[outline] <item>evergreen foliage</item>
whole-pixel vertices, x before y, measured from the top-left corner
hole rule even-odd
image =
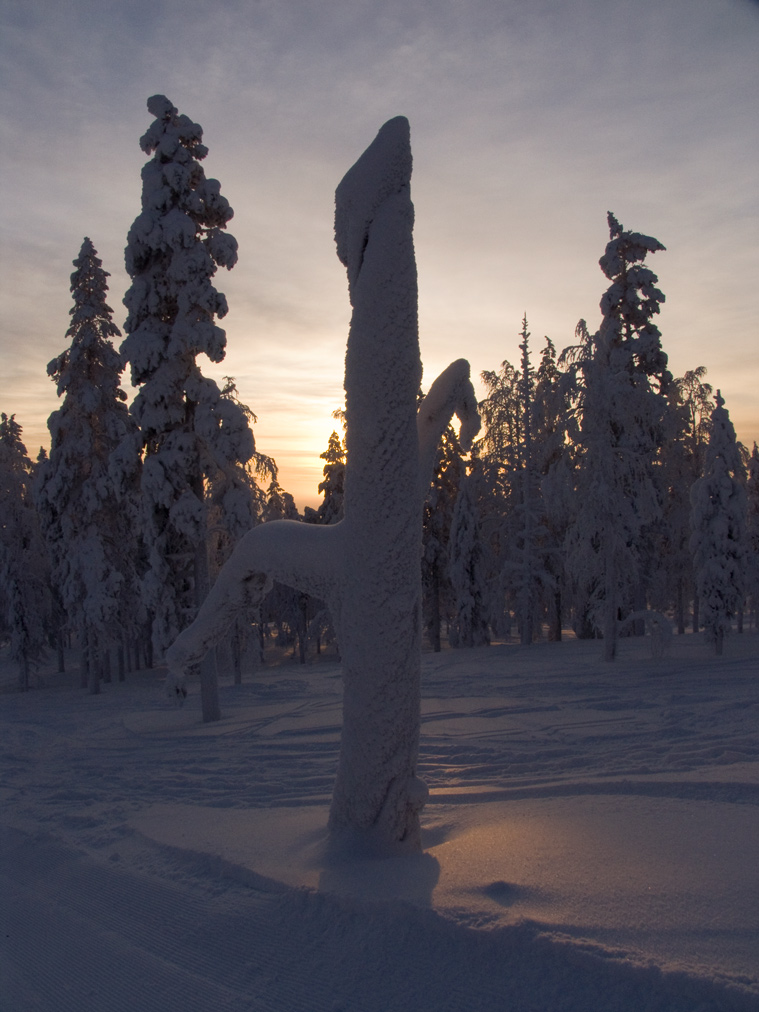
[[[203,352],[215,363],[224,358],[226,337],[215,321],[227,314],[227,301],[211,282],[219,266],[231,269],[237,261],[237,241],[225,231],[233,213],[216,180],[207,178],[200,163],[207,154],[201,127],[179,112],[163,95],[150,98],[147,107],[156,119],[140,141],[143,152],[152,156],[142,169],[142,210],[130,228],[125,260],[132,284],[124,299],[128,313],[121,353],[131,366],[132,383],[140,388],[131,409],[141,431],[144,457],[142,491],[150,567],[145,579],[145,598],[153,617],[153,637],[160,652],[167,647],[192,618],[209,589],[207,482],[252,459],[255,444],[245,411],[233,397],[224,396],[215,382],[202,376],[195,357]],[[213,720],[219,715],[214,678],[204,677],[204,718]],[[239,491],[232,481],[233,511],[238,512]]]
[[[323,469],[323,478],[318,487],[319,492],[324,498],[316,511],[306,506],[305,515],[306,522],[329,525],[341,521],[344,511],[344,486],[346,457],[344,440],[334,430],[329,437],[327,449],[319,456],[325,462]]]
[[[456,433],[452,426],[448,427],[442,438],[430,488],[425,502],[423,515],[422,588],[422,604],[423,620],[428,640],[435,652],[441,651],[441,627],[443,618],[450,615],[453,606],[451,582],[449,572],[449,549],[454,509],[466,469],[464,458]]]
[[[126,408],[126,395],[120,387],[121,361],[110,339],[120,335],[106,301],[107,274],[89,238],[84,239],[71,276],[72,322],[65,335],[72,341],[67,349],[48,364],[48,373],[55,383],[63,404],[48,419],[52,442],[49,458],[40,464],[36,496],[53,567],[53,581],[71,628],[89,654],[90,691],[97,692],[103,651],[122,640],[123,633],[134,634],[141,619],[137,582],[138,535],[135,498],[119,494],[109,468],[111,453],[137,429]]]
[[[733,426],[718,389],[711,421],[711,433],[706,456],[704,475],[693,484],[691,492],[691,542],[698,595],[701,601],[704,631],[708,641],[713,643],[717,654],[722,654],[724,640],[730,631],[732,619],[742,607],[747,558],[745,473]]]
[[[51,612],[51,600],[49,588],[49,563],[32,494],[34,469],[21,438],[22,430],[15,417],[1,413],[0,418],[0,634],[9,642],[11,659],[18,664],[18,685],[23,690],[29,689],[32,669],[44,657]]]
[[[747,507],[746,533],[747,537],[746,592],[750,597],[754,618],[755,625],[759,611],[759,449],[754,441],[752,452],[748,464],[748,479],[746,487]]]
[[[489,644],[487,577],[484,561],[484,552],[479,533],[476,484],[478,479],[475,473],[463,476],[453,512],[450,537],[450,568],[449,572],[453,599],[452,618],[449,630],[449,640],[452,647],[475,647]]]
[[[665,249],[655,238],[624,230],[612,213],[608,214],[610,240],[599,263],[611,284],[601,299],[602,320],[598,332],[591,336],[583,326],[579,328],[581,340],[570,356],[579,375],[578,401],[581,418],[576,489],[577,506],[567,538],[568,560],[576,591],[595,629],[604,636],[604,655],[608,661],[615,657],[618,618],[638,608],[645,574],[646,539],[662,512],[655,474],[667,408],[665,393],[671,381],[657,326],[651,321],[664,299],[655,274],[642,264],[647,254]]]
[[[121,356],[111,342],[120,334],[106,301],[107,275],[89,238],[84,239],[71,279],[70,346],[47,366],[62,402],[50,417],[51,451],[30,464],[14,416],[2,415],[0,632],[10,641],[26,688],[31,666],[55,628],[74,632],[90,658],[91,689],[97,690],[100,661],[111,645],[149,630],[159,654],[194,617],[216,574],[245,532],[265,522],[285,520],[335,527],[344,515],[346,446],[334,431],[325,450],[320,505],[300,516],[292,496],[280,486],[274,460],[256,452],[251,426],[256,420],[228,376],[222,388],[199,372],[197,354],[223,361],[226,338],[217,321],[227,314],[226,298],[213,287],[218,268],[235,266],[238,246],[226,227],[233,213],[216,180],[205,178],[202,129],[159,94],[147,102],[154,121],[139,143],[149,158],[142,170],[142,207],[129,232],[125,263],[131,278]],[[599,264],[609,284],[601,300],[601,322],[595,334],[580,320],[574,344],[559,355],[548,337],[534,369],[526,314],[521,324],[519,369],[504,360],[497,371],[483,371],[482,436],[467,459],[452,426],[443,433],[423,514],[422,617],[429,644],[439,651],[443,624],[457,647],[509,636],[515,618],[523,645],[543,635],[558,641],[570,617],[578,636],[602,636],[607,659],[615,656],[617,636],[641,628],[648,609],[673,615],[679,633],[685,631],[689,600],[694,632],[702,625],[719,650],[735,615],[741,631],[744,595],[756,613],[759,596],[759,451],[739,446],[720,395],[715,405],[703,365],[673,381],[655,321],[664,297],[645,258],[665,249],[655,238],[627,230],[608,213],[609,241]],[[331,634],[329,615],[322,601],[277,581],[254,615],[241,613],[233,637],[236,676],[252,620],[258,624],[261,646],[270,627],[305,660],[306,642]],[[215,675],[207,664],[202,674],[204,719],[218,717]],[[127,362],[138,393],[128,411],[119,373]],[[362,505],[379,525],[388,519],[386,503],[369,499]],[[424,452],[428,471],[435,460],[434,446]]]

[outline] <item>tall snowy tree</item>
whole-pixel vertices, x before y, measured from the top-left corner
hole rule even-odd
[[[746,584],[746,590],[750,598],[755,626],[759,617],[759,449],[754,441],[753,450],[748,463],[748,480],[746,488],[747,502],[747,522],[746,526],[748,555],[746,570],[747,575]]]
[[[714,405],[711,385],[705,381],[706,367],[700,366],[673,381],[670,393],[672,431],[661,458],[663,483],[666,490],[663,500],[663,515],[657,541],[659,599],[656,606],[663,610],[673,601],[678,633],[684,633],[686,622],[685,604],[688,594],[693,597],[693,630],[699,631],[699,597],[695,590],[691,552],[689,547],[690,533],[690,490],[694,482],[702,476]]]
[[[208,519],[210,562],[213,579],[230,555],[235,545],[246,532],[266,518],[267,496],[260,484],[270,480],[276,482],[277,467],[274,459],[255,451],[247,461],[229,459],[206,480],[206,500]],[[236,620],[230,636],[230,643],[235,684],[242,682],[242,657],[247,643],[252,615],[241,614]],[[258,420],[252,410],[240,400],[233,377],[226,377],[220,396],[231,401],[240,408],[251,426]],[[260,610],[256,608],[255,615],[260,624]]]
[[[550,620],[550,635],[557,640],[561,635],[560,573],[562,569],[558,540],[566,524],[566,496],[558,501],[560,460],[563,455],[568,400],[562,375],[557,367],[555,349],[548,337],[538,370],[531,365],[528,324],[525,316],[520,334],[521,369],[504,362],[499,373],[483,372],[487,396],[480,406],[486,429],[478,445],[482,470],[479,481],[489,492],[480,502],[481,525],[487,532],[487,550],[496,570],[492,580],[500,585],[504,610],[513,607],[523,644],[532,642],[547,612]],[[549,526],[548,502],[543,490],[544,481],[551,487],[553,525]],[[495,613],[491,616],[498,632],[500,624]]]
[[[479,519],[477,507],[477,471],[462,477],[459,492],[455,505],[451,522],[449,575],[453,599],[452,616],[449,632],[450,644],[455,647],[475,647],[489,644],[487,576],[484,557],[484,548],[479,533]]]
[[[306,508],[305,517],[307,522],[322,524],[333,524],[342,519],[343,511],[345,468],[346,458],[344,440],[341,440],[337,432],[333,431],[329,437],[327,449],[319,456],[325,462],[323,469],[323,478],[318,487],[318,492],[324,496],[317,510]]]
[[[32,496],[33,467],[21,438],[22,431],[14,416],[3,413],[0,417],[0,630],[9,641],[11,658],[18,664],[18,685],[23,690],[29,689],[31,668],[44,657],[51,607],[48,558]]]
[[[433,650],[438,653],[441,649],[441,622],[444,615],[448,615],[452,604],[450,574],[450,540],[454,509],[466,468],[458,438],[452,426],[448,427],[442,438],[430,489],[424,506],[422,544],[422,608],[424,627]]]
[[[559,642],[562,637],[563,604],[566,579],[564,544],[571,511],[573,479],[573,449],[576,444],[576,426],[571,410],[572,377],[558,367],[555,347],[547,336],[537,371],[534,396],[534,437],[536,462],[540,478],[540,489],[542,508],[542,523],[545,534],[542,551],[545,569],[544,586],[549,641]]]
[[[125,265],[133,282],[124,299],[128,313],[121,353],[131,366],[132,383],[140,388],[131,409],[142,433],[144,458],[142,488],[149,553],[149,570],[144,583],[146,602],[153,617],[153,639],[160,653],[191,620],[209,590],[207,482],[234,463],[246,463],[254,453],[254,440],[244,411],[232,398],[222,397],[218,384],[202,376],[195,357],[203,352],[215,363],[225,356],[225,332],[214,322],[227,314],[226,298],[211,284],[218,267],[232,268],[237,260],[237,242],[225,229],[233,213],[216,179],[207,179],[200,163],[206,156],[201,127],[182,114],[162,95],[148,99],[148,109],[156,119],[140,141],[143,152],[152,156],[142,169],[142,210],[129,231]],[[201,694],[204,720],[216,720],[220,716],[215,666],[206,662],[201,671]]]
[[[535,374],[531,364],[529,344],[529,334],[526,314],[520,332],[521,367],[518,384],[519,408],[522,418],[519,450],[518,501],[516,506],[515,529],[516,537],[512,552],[511,577],[516,589],[517,613],[521,642],[524,646],[532,643],[542,612],[541,606],[548,588],[553,582],[546,565],[545,552],[545,528],[540,478],[541,447],[539,441],[540,402],[537,397]]]
[[[733,426],[718,389],[711,421],[711,433],[705,461],[704,475],[693,484],[691,492],[691,544],[698,593],[701,601],[703,624],[707,640],[713,644],[718,655],[722,653],[724,640],[730,631],[732,619],[742,606],[747,555],[746,528],[746,495],[744,485],[744,469]]]
[[[499,371],[482,371],[481,376],[487,395],[479,405],[483,426],[483,434],[476,446],[478,465],[478,483],[481,487],[478,505],[479,524],[483,534],[483,546],[489,566],[489,584],[500,589],[491,595],[491,623],[497,636],[508,634],[511,622],[510,609],[518,607],[510,572],[510,554],[516,542],[517,510],[520,500],[520,469],[524,417],[520,407],[520,373],[509,361],[503,361]]]
[[[568,538],[570,566],[582,598],[589,600],[591,620],[604,637],[604,658],[615,659],[618,623],[619,614],[641,609],[640,595],[645,573],[646,535],[662,512],[654,471],[662,439],[662,422],[667,410],[664,394],[671,381],[658,327],[651,321],[664,299],[655,274],[642,263],[647,255],[665,249],[652,237],[624,230],[611,212],[608,216],[610,240],[599,263],[611,284],[601,299],[602,322],[595,336],[586,334],[575,352],[574,363],[581,375],[579,397],[581,414],[580,465],[576,489],[577,507]]]
[[[134,498],[118,496],[109,469],[111,453],[135,430],[119,381],[123,365],[110,339],[120,335],[106,301],[107,275],[89,238],[84,239],[71,276],[71,290],[74,303],[67,335],[71,345],[47,365],[63,403],[50,417],[51,448],[49,458],[41,463],[36,486],[36,497],[53,566],[53,580],[63,604],[70,628],[76,631],[86,659],[90,691],[97,692],[104,652],[112,645],[119,645],[125,632],[135,634],[138,620],[137,565],[138,547]]]

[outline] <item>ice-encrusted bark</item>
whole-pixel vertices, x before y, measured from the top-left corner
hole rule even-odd
[[[353,313],[346,355],[346,439],[348,466],[346,473],[344,535],[345,564],[340,636],[344,689],[341,750],[330,821],[332,829],[375,829],[392,840],[406,840],[418,835],[418,814],[427,792],[415,775],[419,731],[421,607],[421,508],[418,495],[419,465],[416,406],[421,374],[417,320],[417,283],[412,236],[413,210],[409,191],[411,160],[407,120],[399,117],[385,124],[372,144],[343,179],[336,193],[335,231],[338,255],[347,268]]]
[[[408,122],[402,116],[388,122],[341,182],[336,193],[336,240],[339,259],[346,265],[353,311],[346,358],[347,453],[344,520],[326,528],[278,520],[257,527],[246,535],[222,570],[195,622],[177,638],[167,654],[170,684],[181,691],[185,670],[222,636],[238,608],[259,601],[272,578],[328,601],[340,640],[344,679],[343,727],[339,762],[329,824],[335,838],[349,837],[380,853],[398,844],[419,848],[419,813],[428,792],[416,775],[420,718],[421,586],[421,519],[424,496],[431,479],[437,443],[454,413],[462,420],[461,441],[467,446],[480,425],[467,362],[455,361],[434,383],[417,411],[417,398],[421,377],[417,323],[417,284],[412,235],[413,209],[409,192],[411,157]]]

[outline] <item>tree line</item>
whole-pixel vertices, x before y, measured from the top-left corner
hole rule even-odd
[[[326,450],[321,505],[299,515],[293,499],[279,484],[275,461],[257,451],[251,427],[256,415],[241,401],[231,377],[221,387],[200,372],[198,353],[220,363],[225,355],[226,298],[213,286],[218,267],[233,268],[238,244],[226,229],[233,213],[216,180],[204,176],[202,130],[161,95],[147,103],[154,121],[143,137],[142,206],[126,238],[127,316],[122,336],[106,301],[108,276],[89,237],[84,239],[71,276],[72,306],[67,348],[47,366],[62,403],[49,419],[51,450],[30,461],[14,414],[0,420],[0,637],[9,644],[24,689],[44,652],[74,642],[81,650],[83,683],[96,693],[101,682],[134,666],[151,666],[195,614],[236,541],[252,526],[281,518],[324,524],[340,522],[346,449],[335,431]],[[679,631],[704,629],[718,653],[728,632],[759,600],[759,453],[738,443],[723,400],[706,380],[703,366],[674,379],[654,320],[665,297],[645,258],[665,249],[656,239],[627,230],[609,213],[610,238],[599,264],[610,285],[602,297],[600,326],[594,333],[580,320],[575,344],[560,353],[547,337],[535,367],[526,315],[521,325],[520,362],[483,373],[482,435],[466,455],[451,427],[444,436],[423,517],[423,622],[431,648],[476,646],[516,634],[524,645],[543,637],[558,641],[567,625],[580,637],[598,636],[610,661],[619,636],[673,622]],[[334,636],[324,605],[276,584],[260,609],[237,622],[228,648],[237,679],[246,642],[275,635],[301,658]],[[129,406],[120,382],[127,365],[136,394]],[[213,694],[214,676],[200,680]]]

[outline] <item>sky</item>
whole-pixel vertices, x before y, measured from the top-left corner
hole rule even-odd
[[[214,281],[228,299],[226,360],[218,366],[202,360],[205,375],[235,377],[241,399],[257,414],[256,448],[278,461],[281,482],[301,506],[314,505],[334,410],[342,406],[344,353],[350,316],[345,273],[333,250],[334,187],[388,118],[405,114],[411,125],[421,348],[426,387],[453,358],[468,357],[474,376],[518,359],[521,319],[526,312],[536,361],[546,334],[560,350],[571,343],[580,317],[595,331],[605,280],[597,264],[608,238],[606,215],[610,209],[625,227],[654,236],[667,248],[649,259],[667,299],[658,322],[675,376],[702,364],[723,396],[740,439],[750,447],[759,437],[759,117],[759,3],[752,0],[481,0],[220,0],[212,5],[196,0],[2,0],[0,7],[1,173],[6,202],[0,234],[0,297],[5,316],[0,336],[0,411],[17,415],[31,456],[49,442],[46,419],[59,403],[45,365],[67,346],[72,265],[85,235],[90,237],[110,274],[109,303],[120,328],[126,315],[121,299],[129,284],[122,259],[128,229],[140,210],[141,137],[152,121],[145,101],[158,92],[204,128],[205,175],[217,178],[235,213],[228,229],[239,242],[239,263]]]

